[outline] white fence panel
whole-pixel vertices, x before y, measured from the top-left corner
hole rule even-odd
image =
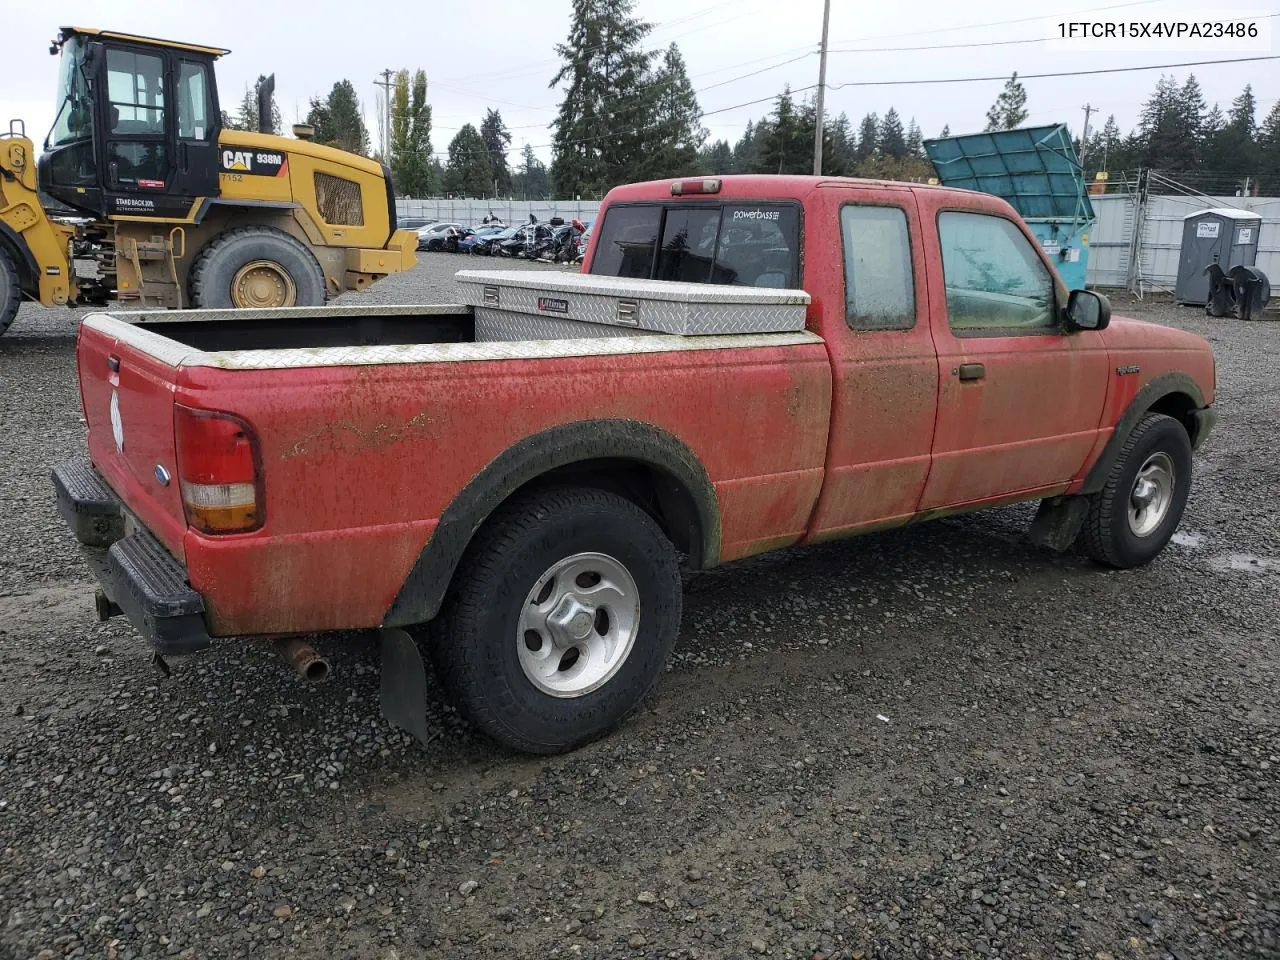
[[[447,222],[456,222],[466,225],[478,224],[485,216],[496,215],[509,225],[527,221],[531,214],[544,221],[558,216],[568,221],[576,217],[584,221],[593,220],[597,215],[600,205],[599,201],[536,201],[419,199],[399,198],[397,202],[397,214],[402,217],[425,217]]]
[[[1275,282],[1280,279],[1280,198],[1242,197],[1211,198],[1162,195],[1148,197],[1140,255],[1141,277],[1145,289],[1172,290],[1176,281],[1181,248],[1183,219],[1191,213],[1215,207],[1233,207],[1258,212],[1262,217],[1256,266]],[[1125,286],[1127,282],[1129,241],[1133,220],[1133,197],[1123,194],[1091,197],[1097,218],[1090,240],[1089,284],[1102,287]]]

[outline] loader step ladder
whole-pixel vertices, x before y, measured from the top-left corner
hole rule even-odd
[[[117,297],[121,300],[137,300],[141,306],[154,306],[171,309],[181,309],[185,306],[182,288],[178,278],[176,261],[185,257],[185,231],[180,227],[174,227],[166,237],[156,236],[144,241],[124,237],[118,241],[117,258],[126,260],[132,267],[137,284],[136,290],[117,289]]]

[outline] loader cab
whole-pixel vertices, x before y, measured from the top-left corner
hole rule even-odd
[[[89,216],[179,218],[185,217],[196,200],[218,195],[218,136],[222,126],[214,75],[214,60],[230,51],[107,32],[64,27],[50,51],[61,55],[57,114],[39,164],[41,191]]]

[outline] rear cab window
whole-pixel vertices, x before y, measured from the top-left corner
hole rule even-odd
[[[594,275],[775,288],[798,288],[800,276],[800,205],[792,201],[674,202],[664,203],[613,204],[606,210],[589,273]]]

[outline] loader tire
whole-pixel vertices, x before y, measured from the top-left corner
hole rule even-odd
[[[4,248],[0,246],[0,336],[6,331],[14,319],[21,301],[22,293],[16,266],[9,254]]]
[[[305,245],[289,234],[271,227],[253,226],[229,230],[210,241],[200,253],[191,271],[191,301],[195,306],[205,308],[271,308],[323,305],[326,299],[325,280],[318,262]]]

